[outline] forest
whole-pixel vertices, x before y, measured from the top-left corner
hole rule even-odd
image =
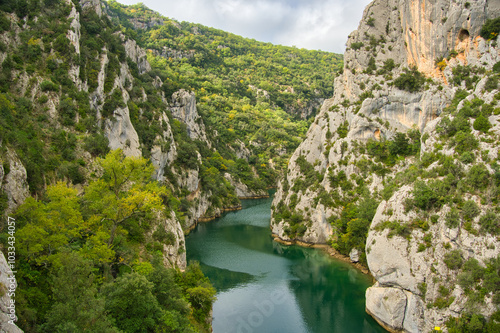
[[[216,292],[196,262],[181,268],[175,263],[185,258],[184,234],[197,218],[211,218],[227,207],[238,207],[240,201],[229,178],[255,191],[275,186],[290,156],[302,140],[322,101],[333,93],[333,80],[342,66],[342,55],[273,45],[247,39],[215,29],[163,17],[142,5],[124,6],[114,1],[8,0],[0,3],[0,193],[0,241],[4,249],[10,246],[6,221],[8,216],[16,220],[17,279],[16,306],[19,327],[25,332],[210,332],[210,309]],[[186,124],[171,114],[172,95],[182,89],[195,94],[197,111],[206,129],[207,141],[191,138]],[[138,139],[138,156],[126,155],[133,145],[130,133],[120,149],[111,149],[113,125],[127,117]],[[169,158],[165,166],[152,165],[157,152]],[[198,183],[194,191],[186,184],[194,174]],[[202,202],[208,206],[201,216],[197,210]],[[147,54],[144,58],[133,57],[133,50]],[[23,199],[14,202],[15,194]]]

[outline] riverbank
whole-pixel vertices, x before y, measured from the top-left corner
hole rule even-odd
[[[374,281],[374,279],[370,272],[368,268],[360,263],[355,263],[351,261],[349,256],[346,256],[340,253],[336,250],[330,246],[326,244],[319,244],[309,243],[298,240],[294,240],[290,241],[281,239],[277,234],[271,234],[272,239],[279,243],[286,245],[297,245],[302,247],[311,248],[315,248],[320,249],[329,255],[329,256],[345,262],[356,268],[364,274],[369,275]]]
[[[200,224],[186,239],[186,261],[198,261],[204,273],[212,282],[217,291],[217,299],[213,306],[213,331],[218,333],[227,332],[347,333],[358,332],[387,333],[376,321],[365,312],[365,290],[372,284],[371,277],[341,260],[332,260],[316,248],[326,248],[318,245],[304,244],[300,246],[278,246],[270,236],[269,222],[271,215],[272,196],[266,199],[242,201],[242,209],[237,211],[225,214],[213,222]]]
[[[240,203],[239,205],[228,207],[224,207],[219,210],[215,213],[211,215],[207,216],[203,216],[198,218],[193,225],[183,231],[186,237],[193,229],[195,229],[199,222],[200,223],[204,223],[212,221],[222,216],[224,213],[232,211],[237,211],[242,209],[242,205]],[[271,196],[268,194],[264,195],[260,195],[245,197],[238,197],[239,200],[248,200],[263,199],[268,198]]]

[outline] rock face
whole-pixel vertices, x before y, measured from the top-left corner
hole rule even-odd
[[[165,220],[163,224],[157,225],[157,231],[159,228],[163,228],[168,236],[166,240],[163,245],[164,249],[164,262],[165,266],[170,267],[177,267],[182,270],[186,268],[187,264],[186,255],[185,241],[184,234],[182,227],[178,220],[175,216],[175,214],[172,210],[170,213],[170,217]]]
[[[118,108],[113,112],[113,119],[107,119],[105,123],[105,132],[108,139],[110,149],[122,149],[126,156],[141,156],[139,140],[137,133],[130,120],[130,115],[128,107]]]
[[[186,124],[189,137],[194,140],[197,139],[209,143],[206,136],[205,127],[201,118],[197,111],[195,94],[182,89],[173,94],[170,109],[174,118]]]
[[[135,40],[125,39],[125,36],[123,36],[126,55],[136,63],[138,67],[139,73],[142,74],[151,70],[151,66],[147,60],[147,56],[146,51],[138,46]]]
[[[29,195],[29,188],[27,180],[27,174],[25,168],[14,151],[7,149],[4,161],[5,165],[8,165],[8,171],[3,166],[0,170],[0,189],[7,195],[8,201],[8,205],[5,211],[6,216],[7,215],[14,211],[18,206],[22,204]]]
[[[7,261],[3,253],[0,250],[0,288],[2,296],[0,298],[0,333],[20,333],[24,332],[15,325],[17,318],[15,314],[15,302],[9,295],[15,294],[15,289],[17,288],[17,284],[15,278],[12,274]]]
[[[498,87],[491,69],[500,61],[499,40],[487,41],[478,35],[486,20],[500,16],[500,3],[496,1],[393,0],[387,1],[376,0],[367,6],[358,29],[348,37],[343,73],[334,81],[335,95],[324,103],[304,141],[291,157],[286,176],[279,184],[273,203],[272,232],[282,239],[318,243],[331,243],[349,255],[355,247],[360,251],[358,260],[365,261],[377,282],[366,294],[366,310],[380,322],[392,330],[410,332],[428,332],[435,326],[443,326],[450,316],[457,317],[470,306],[469,294],[461,288],[456,275],[464,271],[457,268],[451,269],[444,260],[451,253],[460,253],[461,260],[476,259],[482,267],[499,254],[500,245],[494,235],[481,231],[480,220],[495,206],[489,198],[473,189],[463,189],[462,200],[478,204],[477,214],[471,221],[460,215],[458,227],[451,227],[447,221],[455,210],[463,211],[453,203],[435,206],[430,213],[420,208],[412,208],[417,180],[432,184],[445,181],[448,172],[437,175],[443,164],[435,158],[430,165],[424,161],[432,155],[451,160],[461,172],[448,176],[465,185],[464,175],[469,175],[472,168],[483,168],[491,176],[494,170],[488,163],[498,158],[497,140],[499,125],[497,111],[492,115],[491,111],[498,107]],[[487,135],[472,126],[477,114],[468,120],[466,127],[471,130],[469,140],[477,142],[478,147],[469,160],[458,157],[465,152],[455,142],[456,138],[445,139],[443,130],[459,113],[485,103],[490,110],[485,113],[492,127]],[[345,240],[355,222],[346,215],[352,205],[359,205],[368,195],[379,203],[369,229],[365,245],[349,244]],[[376,148],[396,139],[401,133],[407,139],[412,135],[421,152],[414,157],[399,158],[392,166],[385,163]],[[489,317],[496,310],[489,295],[478,308],[479,313]],[[471,69],[470,76],[477,75],[472,81],[467,81],[458,74],[465,69]],[[406,80],[415,83],[411,88],[402,84]],[[460,102],[455,97],[461,94],[466,98]],[[343,227],[339,221],[347,221]]]
[[[229,173],[225,173],[224,176],[231,184],[235,189],[237,197],[241,199],[250,199],[260,197],[267,197],[268,195],[266,191],[265,190],[255,191],[249,189],[247,185],[244,184],[240,181],[233,178]]]

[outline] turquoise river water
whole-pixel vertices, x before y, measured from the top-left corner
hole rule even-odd
[[[213,333],[338,333],[342,332],[357,333],[386,332],[364,311],[365,289],[370,285],[370,279],[348,264],[331,258],[320,250],[279,244],[272,240],[269,226],[271,198],[268,199],[244,200],[242,210],[228,213],[212,222],[199,224],[186,239],[188,261],[195,260],[199,261],[204,272],[210,279],[217,290],[217,299],[213,307]]]

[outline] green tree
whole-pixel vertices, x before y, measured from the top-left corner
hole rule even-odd
[[[114,327],[110,319],[105,312],[105,302],[103,297],[99,297],[95,283],[95,276],[92,272],[93,266],[91,262],[84,259],[79,253],[66,251],[58,254],[53,267],[52,274],[53,305],[47,315],[47,321],[43,326],[43,332],[50,332],[60,333],[71,332],[92,332],[117,333],[120,331]]]
[[[153,283],[148,281],[144,276],[137,273],[129,273],[117,278],[115,282],[104,286],[103,293],[106,297],[106,301],[105,308],[115,321],[118,328],[125,332],[136,333],[161,332],[160,328],[162,324],[163,311],[157,300],[152,293],[154,287]]]
[[[488,119],[481,114],[476,119],[473,124],[473,128],[476,130],[486,133],[492,126]]]
[[[91,225],[97,230],[108,234],[107,245],[111,247],[117,234],[123,232],[123,224],[128,220],[134,218],[143,219],[151,218],[155,212],[162,211],[162,196],[167,194],[166,189],[159,186],[157,182],[151,181],[151,176],[154,170],[153,166],[144,158],[126,157],[120,149],[111,152],[104,158],[98,158],[96,163],[99,169],[100,176],[90,182],[86,190],[83,200]],[[97,232],[89,240],[98,236]]]
[[[87,226],[83,219],[77,194],[77,190],[68,187],[63,182],[59,182],[47,188],[47,202],[41,202],[29,197],[16,213],[17,218],[21,226],[17,232],[20,253],[29,261],[33,260],[39,264],[46,263],[50,261],[52,255],[56,254],[61,248],[65,247],[82,236],[82,232],[86,230]]]

